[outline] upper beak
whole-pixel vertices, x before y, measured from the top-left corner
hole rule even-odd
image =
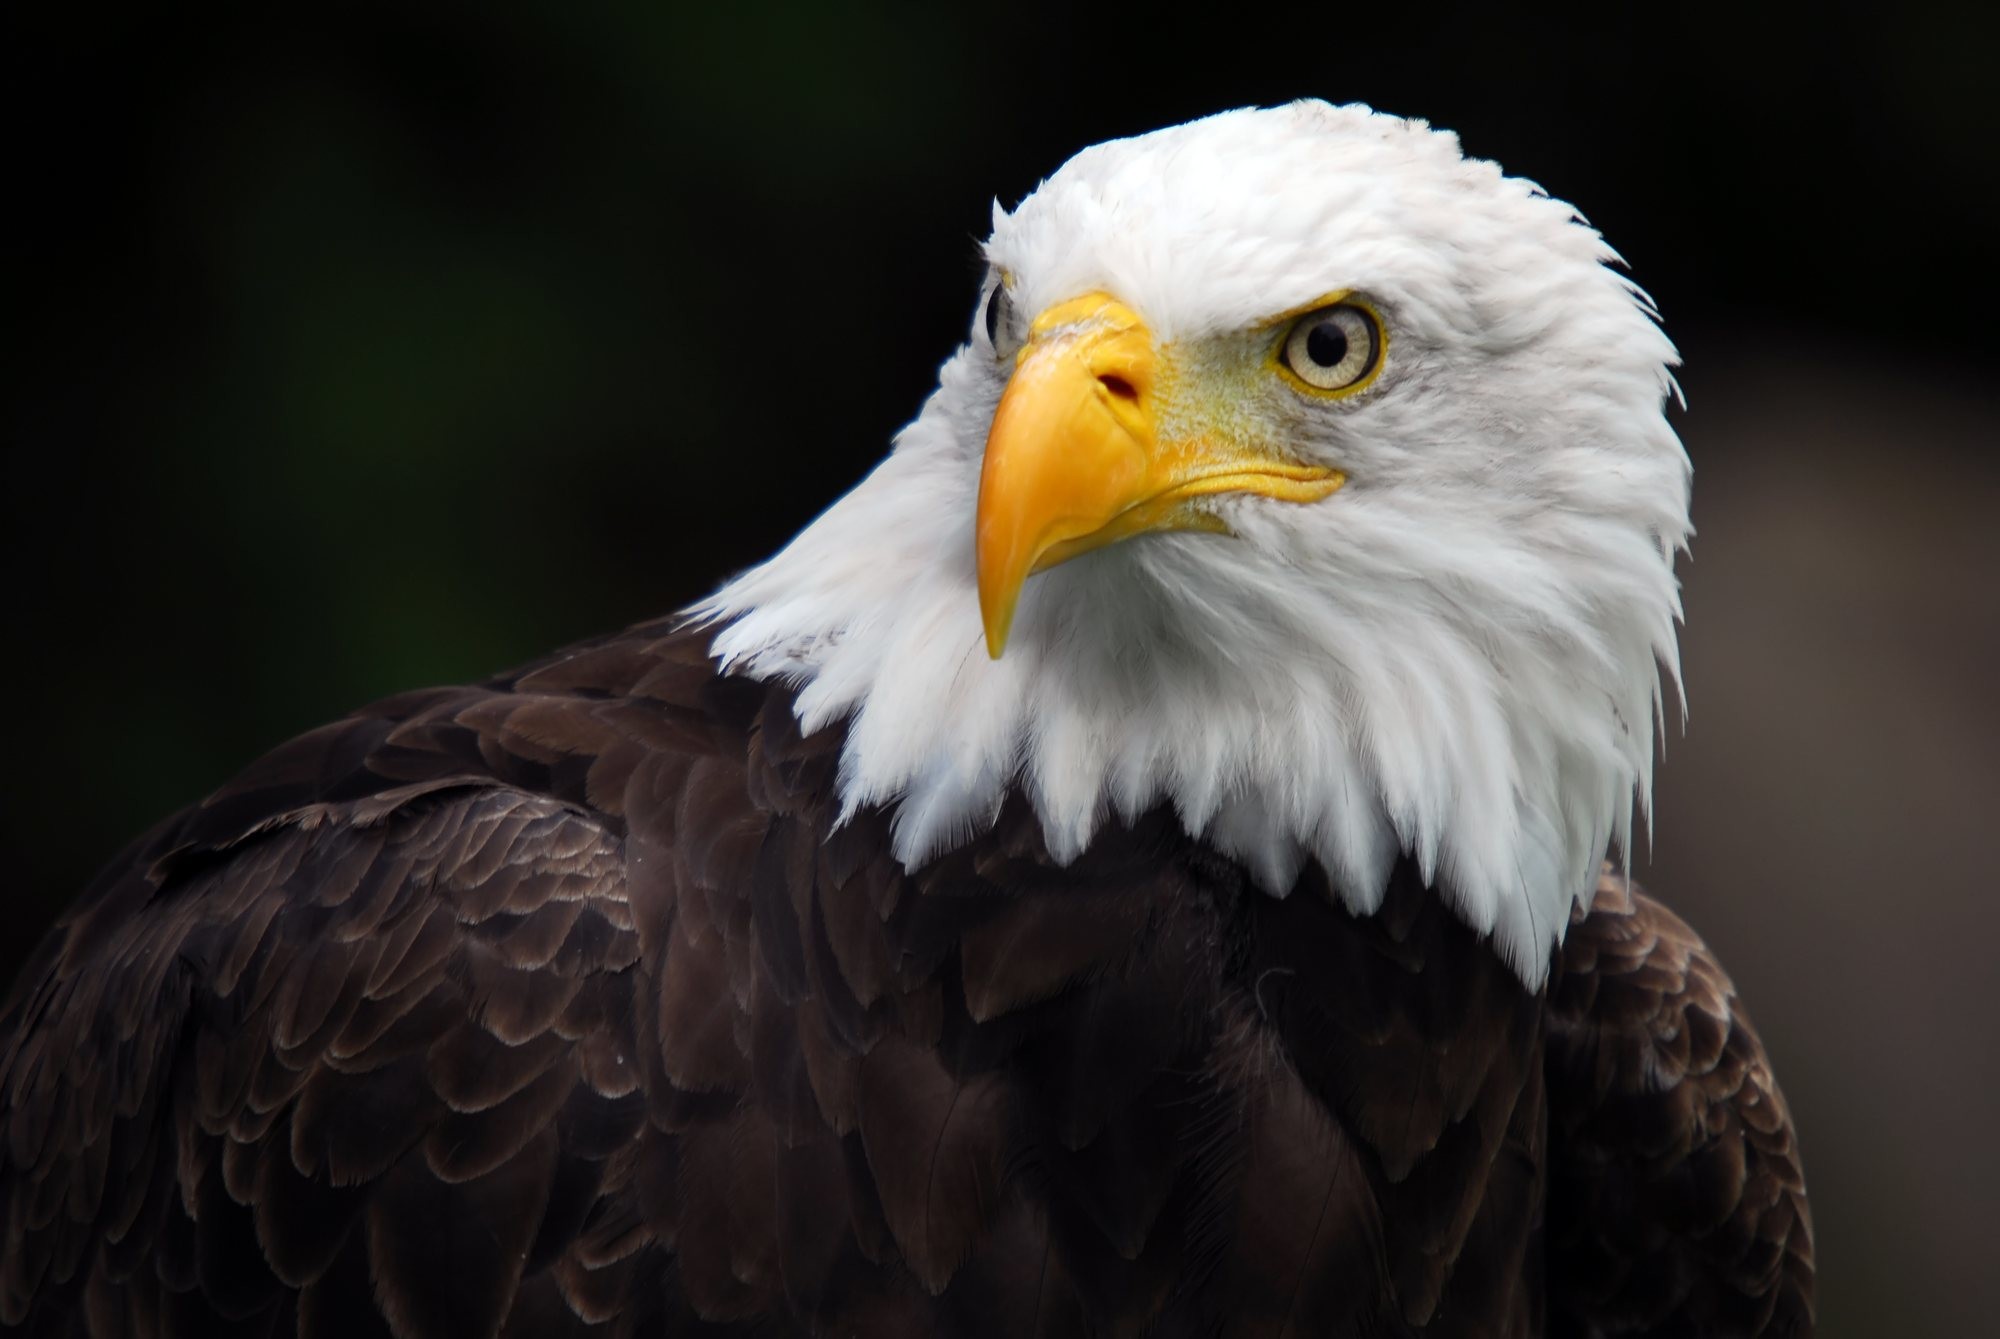
[[[1163,440],[1158,427],[1163,378],[1152,335],[1134,311],[1100,292],[1057,304],[1037,317],[995,415],[986,444],[977,514],[977,562],[980,605],[989,654],[997,659],[1004,649],[1022,585],[1029,575],[1110,543],[1150,530],[1225,529],[1213,514],[1190,504],[1196,497],[1237,490],[1296,502],[1319,500],[1346,482],[1337,470],[1301,464],[1219,435]]]

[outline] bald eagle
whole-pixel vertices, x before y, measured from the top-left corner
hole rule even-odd
[[[1648,303],[1575,211],[1418,121],[1316,103],[1236,112],[1083,151],[993,225],[976,318],[887,460],[778,554],[691,608],[473,685],[405,693],[288,743],[118,856],[43,941],[0,1013],[0,1327],[30,1335],[374,1336],[1803,1335],[1812,1328],[1812,1235],[1790,1116],[1730,981],[1694,932],[1618,874],[1677,677],[1675,556],[1688,539],[1689,462],[1662,412],[1677,358]]]

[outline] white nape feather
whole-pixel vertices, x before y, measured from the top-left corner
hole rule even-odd
[[[1162,343],[1193,350],[1340,289],[1366,295],[1383,313],[1390,338],[1381,378],[1353,401],[1310,405],[1272,380],[1261,406],[1293,451],[1347,473],[1347,487],[1310,506],[1239,495],[1215,503],[1234,534],[1156,533],[1099,550],[1029,580],[1002,660],[985,654],[975,583],[973,530],[983,446],[1007,370],[978,329],[886,461],[774,558],[733,581],[694,611],[719,625],[716,652],[735,672],[793,680],[807,731],[848,720],[840,780],[845,808],[893,804],[896,855],[915,866],[989,825],[1011,786],[1026,789],[1057,859],[1075,858],[1112,813],[1132,817],[1163,801],[1279,897],[1315,859],[1358,913],[1378,907],[1396,855],[1403,851],[1532,986],[1608,850],[1630,849],[1633,801],[1647,809],[1663,678],[1678,685],[1679,594],[1671,565],[1688,538],[1689,461],[1662,413],[1677,356],[1608,246],[1563,203],[1462,153],[1454,135],[1352,105],[1238,111],[1081,152],[994,227],[987,255],[1023,314],[1099,289],[1137,310]]]

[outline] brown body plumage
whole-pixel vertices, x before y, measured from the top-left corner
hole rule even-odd
[[[600,641],[480,686],[403,695],[292,742],[119,858],[40,947],[0,1015],[0,1330],[35,1335],[944,1335],[1804,1334],[1811,1328],[1811,1234],[1787,1112],[1726,975],[1673,914],[1608,875],[1535,994],[1403,864],[1380,914],[1357,919],[1310,872],[1288,899],[1271,899],[1163,812],[1106,833],[1074,865],[1054,865],[1026,805],[1011,802],[992,831],[911,874],[891,860],[879,810],[836,827],[839,729],[801,738],[787,690],[716,673],[704,636],[656,624]]]

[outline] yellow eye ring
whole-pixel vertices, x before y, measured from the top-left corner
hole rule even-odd
[[[1272,349],[1271,364],[1296,390],[1320,398],[1346,398],[1363,390],[1377,378],[1385,360],[1387,337],[1381,318],[1372,306],[1355,298],[1346,297],[1306,312],[1290,323]]]

